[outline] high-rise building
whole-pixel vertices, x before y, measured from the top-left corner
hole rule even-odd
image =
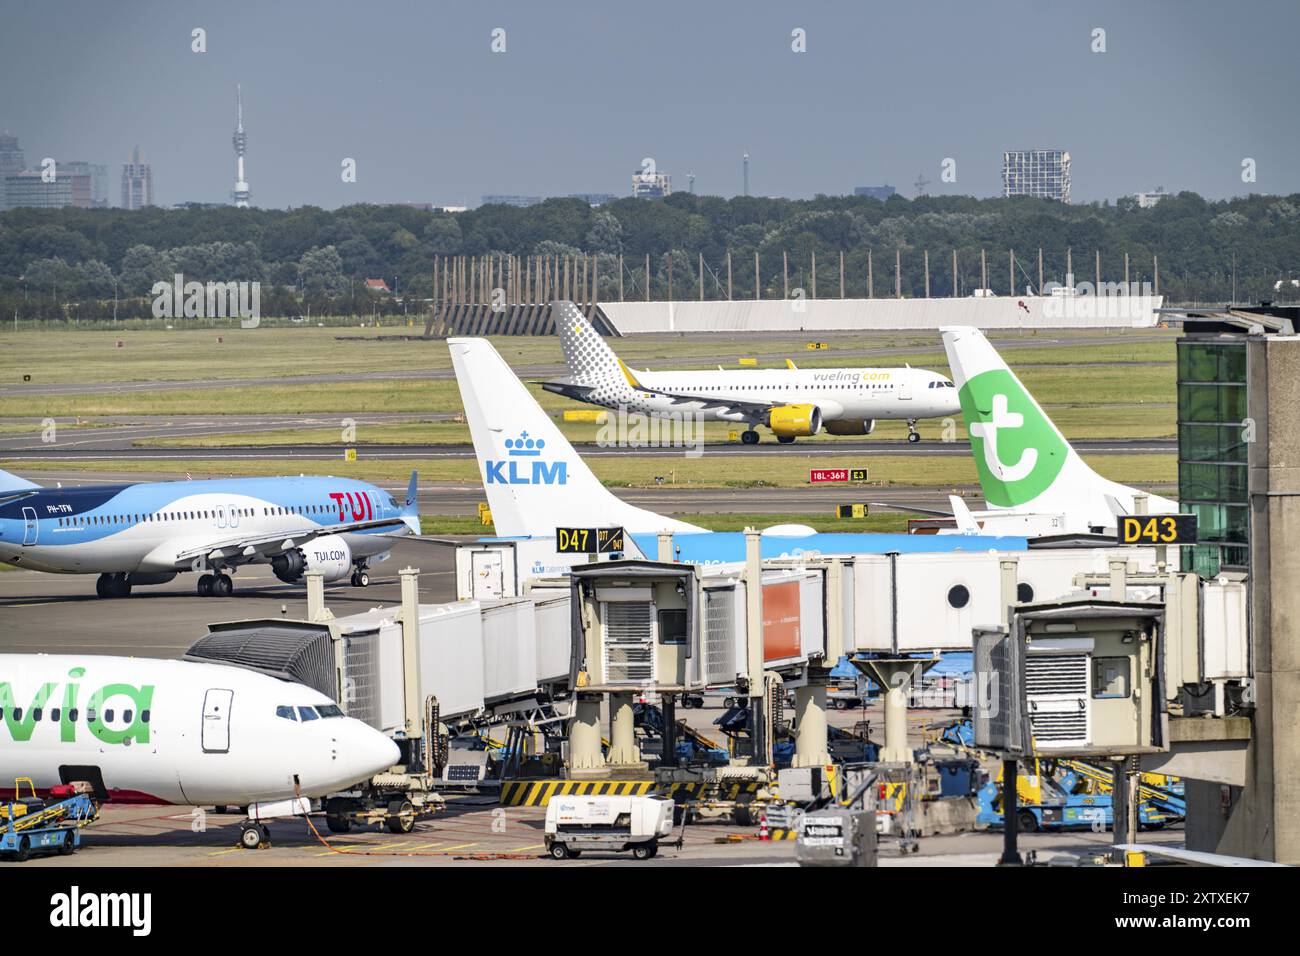
[[[891,185],[880,185],[876,186],[858,186],[854,188],[854,196],[865,196],[883,201],[896,194],[896,189]]]
[[[646,171],[639,170],[632,175],[632,196],[636,198],[661,198],[672,194],[670,174],[651,169]]]
[[[8,208],[5,195],[5,180],[8,176],[20,173],[25,169],[24,155],[17,138],[5,130],[0,136],[0,211]]]
[[[72,205],[82,208],[106,208],[108,204],[108,180],[109,174],[107,164],[97,164],[84,161],[68,161],[59,163],[56,168],[60,176],[66,174],[73,179],[73,192]]]
[[[1003,155],[1003,196],[1026,196],[1054,199],[1068,204],[1070,200],[1070,157],[1067,151],[1059,149],[1006,150]]]
[[[130,210],[138,210],[154,204],[151,165],[142,161],[140,149],[137,145],[134,150],[130,162],[123,165],[121,185],[121,207]]]
[[[235,206],[241,208],[249,208],[250,192],[248,182],[246,181],[244,163],[246,144],[246,137],[242,121],[242,87],[237,83],[237,125],[232,141],[237,160],[236,167],[236,179],[234,188],[232,192],[232,201]]]
[[[60,172],[53,178],[48,178],[40,171],[26,171],[5,176],[4,187],[7,208],[61,208],[74,204],[74,190],[73,177]],[[89,179],[86,184],[87,195],[89,191]]]

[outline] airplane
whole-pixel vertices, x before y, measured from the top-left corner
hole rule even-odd
[[[230,574],[246,564],[269,564],[274,574],[285,583],[299,582],[307,571],[321,571],[329,582],[349,577],[353,586],[367,586],[369,565],[387,558],[394,535],[420,533],[416,496],[417,474],[412,472],[405,499],[400,503],[377,486],[351,479],[324,477],[241,478],[59,488],[46,488],[0,470],[0,562],[51,573],[98,574],[95,591],[99,597],[127,597],[135,585],[167,584],[180,572],[198,571],[197,592],[200,596],[228,597],[234,589]]]
[[[1172,514],[1180,510],[1177,502],[1102,478],[1082,459],[978,328],[955,326],[939,328],[968,430],[979,481],[988,509],[973,513],[958,496],[949,496],[959,533],[1060,534],[1114,528],[1120,515],[1137,513],[1136,496],[1145,495],[1147,514]]]
[[[921,440],[915,424],[919,419],[952,416],[960,410],[952,382],[938,373],[913,368],[821,368],[800,370],[788,359],[786,369],[634,372],[621,361],[571,301],[557,301],[553,307],[570,378],[539,383],[548,391],[590,404],[654,415],[700,414],[717,420],[747,424],[741,438],[746,445],[759,442],[758,424],[768,427],[782,444],[824,431],[833,435],[871,435],[877,420],[907,420],[909,443]]]
[[[627,533],[699,532],[705,529],[630,505],[611,494],[597,478],[489,341],[478,338],[450,338],[447,342],[494,524],[499,535],[553,535],[557,527],[623,527]]]
[[[401,752],[391,739],[359,720],[346,716],[329,697],[309,687],[231,665],[93,655],[1,654],[0,663],[0,782],[0,793],[15,793],[6,783],[30,776],[38,793],[76,781],[86,781],[100,802],[249,808],[244,830],[258,830],[250,844],[256,847],[266,833],[260,819],[306,813],[312,799],[338,792],[398,764]]]

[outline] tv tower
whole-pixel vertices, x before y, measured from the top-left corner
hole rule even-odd
[[[246,146],[246,137],[242,120],[242,87],[237,83],[237,126],[232,140],[237,160],[236,182],[232,194],[233,205],[240,208],[249,208],[250,193],[248,184],[245,178],[244,161]]]
[[[749,164],[750,156],[747,150],[745,151],[743,157],[743,196],[749,196]]]

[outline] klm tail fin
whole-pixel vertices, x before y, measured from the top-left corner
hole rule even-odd
[[[635,381],[628,378],[631,374],[604,340],[572,301],[560,300],[551,304],[565,359],[573,384],[592,387],[607,386],[616,387],[626,380],[635,387]]]
[[[0,493],[15,491],[37,489],[41,486],[6,471],[0,470]]]
[[[983,495],[991,508],[1069,515],[1076,525],[1113,526],[1115,505],[1131,514],[1138,490],[1104,479],[1085,463],[979,330],[971,327],[945,327],[940,329],[965,420]],[[1147,497],[1149,513],[1165,513],[1178,510],[1176,503],[1153,495]]]
[[[697,532],[704,529],[632,506],[614,496],[604,487],[491,344],[483,338],[452,338],[447,341],[496,531],[502,536],[552,536],[557,527],[624,527],[628,533]]]

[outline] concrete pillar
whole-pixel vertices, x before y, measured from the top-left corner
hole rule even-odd
[[[608,764],[614,766],[622,766],[640,763],[640,753],[635,741],[634,696],[629,693],[610,694],[609,702],[610,710],[610,744]]]
[[[892,682],[886,687],[884,698],[885,745],[880,755],[880,761],[888,763],[911,763],[913,754],[907,743],[907,693],[908,683],[905,672],[895,672]]]
[[[1109,568],[1109,579],[1110,599],[1114,601],[1127,601],[1127,559],[1112,559],[1108,562]]]
[[[579,693],[575,699],[569,725],[569,747],[568,766],[570,771],[579,773],[605,770],[606,764],[602,751],[600,716],[601,696]]]
[[[401,595],[401,616],[403,648],[403,678],[406,734],[408,738],[418,738],[422,736],[421,730],[423,715],[421,703],[419,676],[419,628],[418,569],[407,567],[399,571]]]
[[[332,613],[326,608],[324,596],[324,578],[322,572],[315,571],[305,574],[307,590],[307,620],[313,622],[320,622],[329,620],[333,618]]]
[[[827,689],[824,677],[810,678],[808,685],[795,689],[796,724],[795,729],[795,752],[792,762],[793,767],[804,767],[821,766],[829,763],[826,708],[827,704]]]

